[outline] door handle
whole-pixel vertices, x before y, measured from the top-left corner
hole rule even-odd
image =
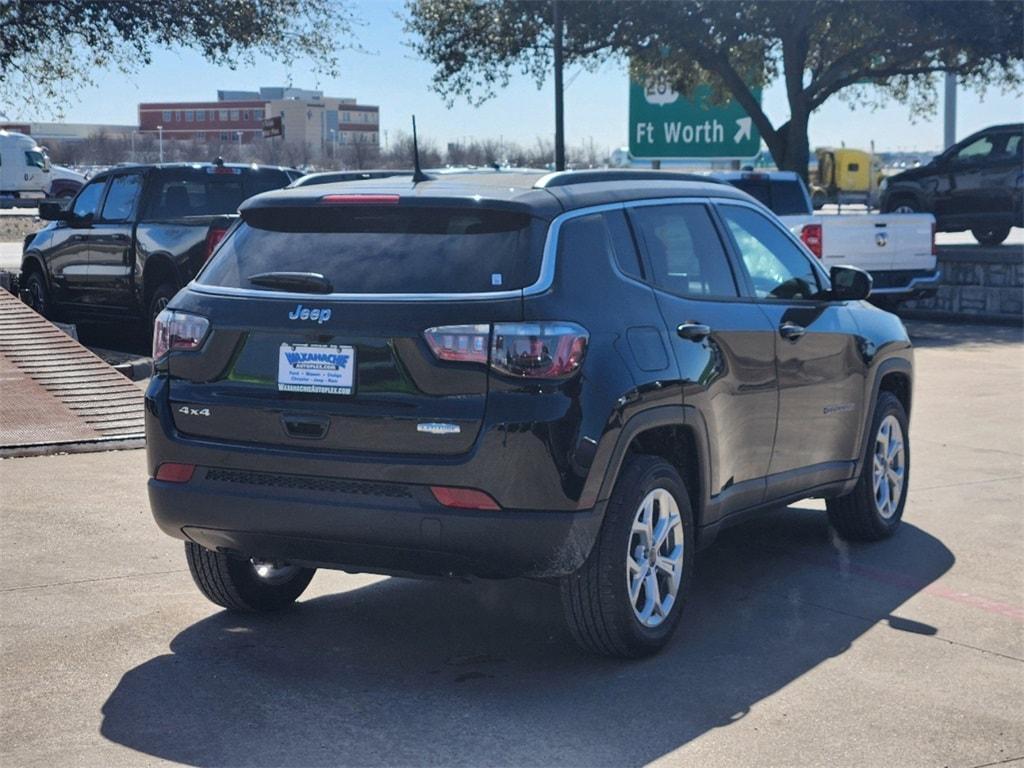
[[[692,322],[684,322],[677,327],[677,333],[680,338],[692,341],[700,341],[708,337],[711,333],[711,329],[708,325]]]
[[[779,330],[780,335],[787,340],[794,341],[800,338],[806,333],[806,329],[802,326],[788,322],[780,325]]]

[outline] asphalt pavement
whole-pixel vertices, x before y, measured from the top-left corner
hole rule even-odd
[[[0,460],[0,707],[0,766],[272,765],[667,765],[989,766],[1024,759],[1024,343],[1017,328],[913,323],[918,371],[912,420],[913,465],[904,525],[892,540],[872,545],[848,545],[833,536],[819,502],[802,502],[731,529],[699,557],[696,589],[677,636],[661,656],[638,662],[609,661],[578,652],[561,622],[557,592],[548,584],[523,582],[461,584],[320,572],[296,608],[269,617],[231,615],[204,601],[190,581],[181,544],[160,534],[148,514],[143,451]]]

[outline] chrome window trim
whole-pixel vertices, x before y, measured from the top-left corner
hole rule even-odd
[[[429,302],[489,301],[521,298],[543,294],[550,290],[554,281],[559,234],[563,224],[572,219],[593,214],[635,207],[684,203],[710,205],[716,200],[710,197],[690,197],[658,198],[601,204],[572,210],[558,215],[549,224],[537,280],[531,285],[521,289],[487,292],[457,293],[338,293],[320,294],[262,290],[197,284],[195,277],[186,287],[189,291],[205,295],[254,298],[322,301],[344,301],[369,303],[394,301]],[[737,200],[741,205],[746,202]]]

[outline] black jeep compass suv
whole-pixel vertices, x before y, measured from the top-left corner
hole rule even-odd
[[[200,275],[173,299],[155,324],[155,374],[147,391],[148,494],[159,527],[182,540],[197,587],[213,602],[236,611],[279,609],[298,598],[318,567],[397,574],[495,578],[522,576],[558,579],[568,624],[582,645],[608,655],[640,656],[661,648],[677,625],[693,576],[695,551],[745,513],[811,496],[826,498],[832,525],[847,539],[880,540],[898,527],[907,496],[912,349],[900,320],[866,303],[871,278],[853,268],[834,268],[829,276],[767,209],[731,186],[669,173],[630,171],[452,176],[415,183],[409,176],[272,192],[253,197]]]

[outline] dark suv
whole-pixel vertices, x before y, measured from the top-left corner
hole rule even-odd
[[[883,181],[880,206],[884,212],[925,212],[935,214],[938,231],[970,231],[982,245],[998,245],[1006,239],[1012,227],[1024,225],[1024,123],[991,127],[971,135],[936,157],[927,165],[905,171]]]
[[[207,266],[158,318],[154,343],[156,370],[147,393],[148,490],[155,519],[166,534],[183,539],[194,580],[209,600],[233,610],[270,610],[296,600],[318,567],[392,574],[498,578],[522,576],[557,579],[569,625],[583,646],[609,655],[638,656],[658,650],[672,634],[691,584],[696,551],[743,514],[807,497],[825,497],[834,528],[850,539],[876,540],[894,533],[904,508],[909,468],[908,418],[912,387],[912,347],[899,319],[866,303],[871,278],[857,269],[836,267],[829,276],[765,207],[731,186],[655,172],[580,172],[533,176],[497,173],[414,182],[408,177],[270,192],[251,199]]]

